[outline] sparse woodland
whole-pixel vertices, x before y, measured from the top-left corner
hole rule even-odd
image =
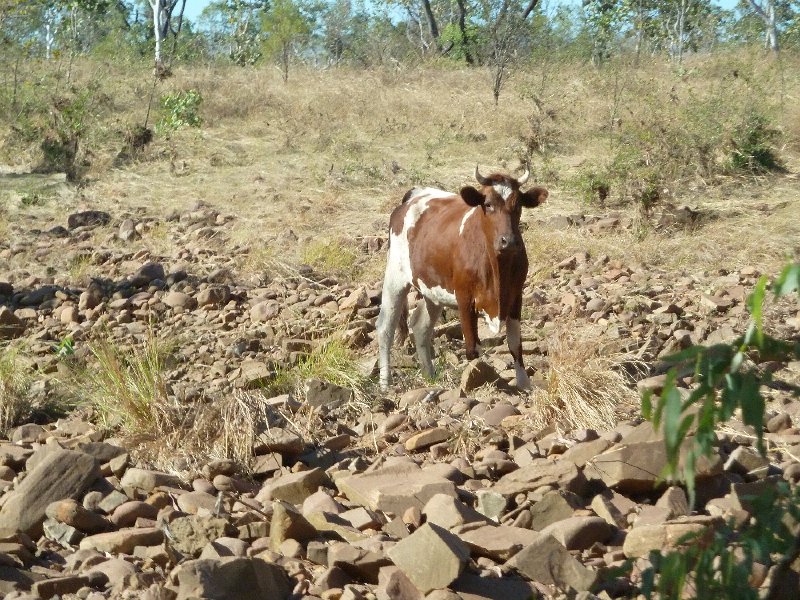
[[[698,0],[585,2],[580,8],[524,2],[387,1],[374,3],[225,0],[211,3],[194,22],[177,0],[140,2],[0,0],[0,596],[7,598],[289,599],[800,598],[800,265],[800,8],[795,2],[752,0],[729,10]],[[521,218],[530,267],[523,297],[522,347],[534,390],[517,391],[505,340],[480,326],[482,357],[466,361],[457,314],[447,310],[435,331],[436,377],[423,379],[413,354],[413,339],[394,347],[394,390],[378,391],[375,330],[386,252],[388,215],[409,188],[419,185],[454,190],[471,183],[476,163],[483,172],[531,170],[534,183],[551,191],[547,202]]]

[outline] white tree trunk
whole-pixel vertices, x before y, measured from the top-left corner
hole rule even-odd
[[[164,0],[148,0],[153,13],[153,21],[155,40],[155,63],[157,67],[162,65],[162,48],[167,15],[166,13]]]
[[[764,22],[766,30],[765,37],[765,43],[767,48],[776,53],[779,51],[778,34],[774,1],[772,0],[763,0],[763,4],[759,4],[756,0],[749,0],[750,5]]]

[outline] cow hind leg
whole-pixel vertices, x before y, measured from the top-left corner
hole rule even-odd
[[[514,365],[516,376],[517,387],[524,390],[531,390],[531,381],[524,367],[522,356],[521,325],[519,319],[509,318],[506,322],[508,348],[514,360]]]
[[[442,307],[426,299],[415,310],[412,325],[417,355],[423,374],[430,379],[434,377],[433,356],[432,340],[434,327],[440,316],[442,311]]]
[[[386,392],[391,381],[390,357],[396,329],[401,318],[407,314],[406,297],[409,285],[399,283],[387,274],[383,288],[381,300],[381,307],[376,325],[378,337],[379,351],[380,389]]]
[[[477,346],[478,342],[477,329],[477,315],[471,298],[457,297],[460,321],[461,322],[467,360],[471,360],[477,358],[478,354]]]

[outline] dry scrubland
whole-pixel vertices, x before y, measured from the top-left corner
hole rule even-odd
[[[544,595],[597,586],[595,571],[647,553],[649,541],[623,535],[637,513],[660,525],[682,513],[671,500],[668,515],[651,513],[660,454],[650,445],[636,453],[654,460],[648,482],[614,481],[594,456],[631,433],[632,444],[654,444],[658,436],[639,423],[637,385],[659,389],[660,358],[691,343],[728,339],[747,324],[744,300],[760,273],[775,274],[800,251],[800,60],[785,55],[780,62],[741,53],[688,59],[681,73],[662,63],[611,63],[601,69],[554,60],[514,70],[495,107],[487,71],[434,66],[382,71],[292,71],[287,85],[273,68],[177,67],[154,95],[193,89],[200,92],[202,125],[160,134],[142,149],[125,149],[135,126],[143,123],[152,84],[146,67],[79,63],[70,87],[45,72],[29,76],[19,91],[23,104],[45,97],[56,84],[67,99],[81,89],[93,89],[79,152],[81,181],[69,184],[58,174],[28,174],[41,160],[38,140],[25,140],[17,123],[0,124],[1,160],[10,174],[0,178],[0,305],[14,310],[0,365],[1,426],[23,451],[4,462],[5,505],[11,493],[34,493],[10,481],[43,439],[97,455],[105,477],[99,485],[89,470],[70,495],[107,499],[105,507],[83,500],[103,523],[77,523],[69,506],[47,516],[85,536],[82,548],[137,555],[138,586],[161,588],[163,574],[185,558],[245,552],[237,543],[195,548],[199,520],[172,531],[180,540],[164,546],[154,510],[137,508],[147,540],[120,528],[136,522],[114,512],[127,501],[146,499],[151,507],[175,506],[201,520],[221,507],[240,534],[216,522],[225,541],[235,536],[282,567],[274,576],[316,596],[354,581],[351,600],[373,593],[379,567],[394,561],[420,590],[448,586],[452,581],[427,581],[388,540],[419,531],[418,548],[436,546],[434,562],[467,562],[454,548],[466,540],[473,561],[452,589],[477,590],[502,567],[505,599],[532,589],[510,573],[521,572]],[[466,366],[453,314],[438,329],[439,377],[423,382],[405,349],[397,349],[398,389],[382,397],[370,372],[377,350],[373,337],[389,212],[411,185],[429,185],[451,190],[472,182],[472,169],[517,171],[526,160],[551,195],[545,206],[522,215],[531,267],[525,297],[523,334],[528,363],[535,369],[536,391],[523,396],[506,387],[508,358],[501,340],[488,338],[483,367]],[[441,476],[456,482],[469,507],[419,506],[401,494],[396,506],[368,495],[387,481],[358,480],[367,465],[381,473],[379,457],[408,453],[428,468],[425,478],[407,464],[383,477],[425,480],[454,497]],[[312,528],[291,513],[321,485],[354,512],[342,521],[314,517]],[[538,573],[533,550],[503,566],[520,548],[534,545],[529,533],[568,518],[581,520],[550,531],[561,542],[549,574]],[[448,528],[478,519],[471,507],[512,527],[501,542],[488,533],[456,532],[462,542],[421,524],[421,519]],[[370,552],[325,563],[313,539],[325,529]],[[775,429],[769,461],[787,473],[797,454],[797,429]],[[783,301],[767,306],[768,327],[785,337],[798,336],[797,306]],[[771,171],[743,168],[740,159],[746,146],[772,149],[782,168]],[[51,525],[39,544],[49,550],[80,539]],[[770,395],[769,415],[800,418],[779,390]],[[596,485],[633,499],[605,512]],[[111,221],[70,223],[66,217],[88,210],[106,211]],[[724,435],[723,461],[748,434],[733,428]],[[103,597],[121,595],[131,582],[115,571]],[[308,512],[344,512],[320,491]],[[625,578],[600,586],[617,598],[633,589]],[[48,565],[45,579],[86,570]],[[150,476],[132,466],[158,468],[176,475]],[[111,528],[116,542],[86,541]],[[18,550],[19,569],[27,578],[31,562]],[[430,467],[429,462],[455,464],[455,472]],[[190,495],[175,491],[197,476]],[[109,485],[124,497],[114,506]],[[25,525],[36,540],[41,525]],[[725,471],[749,472],[737,462]],[[149,126],[162,114],[154,105]],[[782,374],[796,381],[796,366]]]

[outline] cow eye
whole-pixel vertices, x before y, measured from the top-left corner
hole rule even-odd
[[[486,212],[491,213],[492,213],[495,211],[495,207],[492,205],[486,205]]]

